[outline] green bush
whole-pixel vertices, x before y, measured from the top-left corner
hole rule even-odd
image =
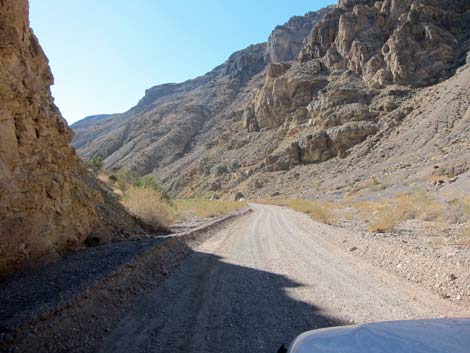
[[[88,161],[88,162],[91,167],[97,172],[103,169],[104,165],[104,160],[101,156],[97,156],[92,158]]]
[[[124,194],[129,186],[132,186],[136,184],[139,178],[138,175],[132,172],[125,170],[120,170],[114,174],[113,175],[114,182],[117,184],[117,188],[121,190]]]
[[[159,193],[164,201],[168,203],[172,202],[171,201],[171,198],[167,191],[160,185],[158,183],[155,178],[155,177],[151,176],[147,176],[142,178],[138,179],[134,185],[141,188],[151,188]]]

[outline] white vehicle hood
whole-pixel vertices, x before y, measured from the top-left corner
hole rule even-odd
[[[289,349],[288,353],[470,353],[470,319],[437,319],[433,320],[401,321],[377,323],[324,329],[307,332],[297,337],[292,343]]]

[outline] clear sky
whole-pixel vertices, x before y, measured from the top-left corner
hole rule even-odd
[[[293,15],[300,15],[336,2],[335,0],[192,0],[30,0],[30,11],[31,25],[48,57],[55,79],[55,84],[52,89],[56,102],[69,124],[88,115],[123,112],[136,104],[146,89],[158,84],[183,81],[204,74],[223,62],[234,52],[253,44],[265,41],[274,27],[285,22]]]

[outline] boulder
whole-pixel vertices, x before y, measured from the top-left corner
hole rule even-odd
[[[239,192],[237,192],[234,197],[234,200],[237,201],[245,201],[245,197],[243,193]]]
[[[337,156],[344,157],[347,150],[363,141],[369,136],[376,133],[379,129],[377,124],[370,122],[361,121],[359,122],[349,122],[340,126],[321,131],[305,136],[299,141],[300,159],[300,163],[318,163],[326,161]]]

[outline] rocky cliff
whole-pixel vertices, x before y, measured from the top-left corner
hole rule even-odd
[[[102,155],[110,169],[131,169],[143,174],[155,174],[176,195],[200,195],[210,191],[222,194],[240,189],[252,196],[263,196],[280,191],[292,195],[336,192],[357,181],[348,179],[357,172],[358,179],[381,178],[387,171],[377,168],[377,154],[385,161],[391,156],[384,147],[408,145],[415,152],[420,134],[430,138],[421,141],[421,154],[408,157],[409,164],[425,169],[432,163],[451,159],[452,151],[442,152],[455,126],[463,123],[468,102],[460,95],[454,97],[462,109],[455,114],[445,109],[441,116],[418,114],[413,100],[429,88],[448,87],[455,78],[457,70],[464,70],[467,54],[470,49],[470,2],[463,0],[340,0],[337,5],[293,19],[273,31],[267,43],[238,52],[223,65],[205,76],[179,85],[165,85],[151,89],[137,106],[128,112],[77,128],[76,146],[85,158]],[[433,126],[440,126],[442,118],[448,127],[438,140],[431,138]],[[398,172],[401,162],[388,162],[389,169],[397,171],[397,181],[404,176]],[[431,100],[441,100],[441,96],[431,90]],[[469,137],[465,129],[459,132],[462,141]],[[406,125],[412,135],[403,134],[402,127]],[[361,170],[354,171],[359,159],[362,163]],[[451,149],[463,147],[457,143]],[[423,182],[428,173],[423,171]],[[460,79],[466,82],[460,71]]]
[[[167,84],[154,87],[146,91],[145,95],[137,105],[126,113],[113,115],[104,118],[78,122],[72,126],[75,132],[74,145],[85,159],[98,155],[106,158],[106,166],[111,169],[129,169],[145,175],[169,166],[194,150],[201,136],[218,130],[224,125],[231,125],[233,121],[241,119],[243,114],[243,107],[254,98],[254,94],[264,81],[267,63],[295,59],[301,48],[301,44],[313,27],[314,23],[329,11],[326,9],[319,12],[313,12],[301,17],[294,17],[283,26],[279,26],[272,32],[269,42],[251,46],[234,54],[223,64],[201,77],[178,84]]]
[[[47,59],[29,26],[27,0],[2,0],[0,4],[0,238],[0,275],[48,255],[56,255],[65,250],[80,247],[87,237],[94,233],[104,240],[131,237],[144,231],[143,226],[124,211],[115,196],[91,176],[70,145],[73,135],[54,103],[50,90],[53,79]]]

